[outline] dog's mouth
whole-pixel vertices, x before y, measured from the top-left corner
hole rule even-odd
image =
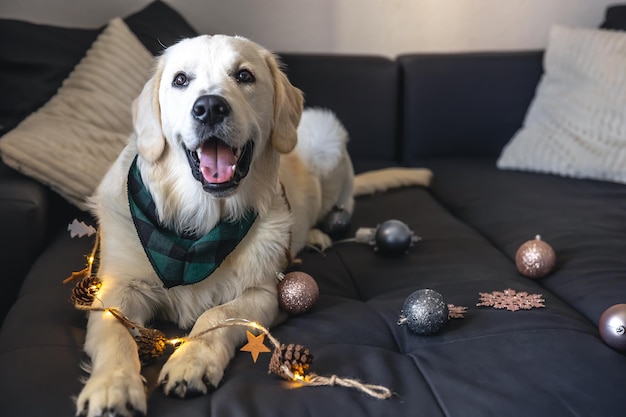
[[[252,158],[253,150],[254,146],[252,141],[248,141],[243,147],[235,148],[230,146],[220,139],[216,137],[211,137],[206,140],[195,150],[186,149],[187,156],[194,178],[201,183],[205,191],[219,197],[223,197],[232,193],[237,187],[242,179],[248,174]]]

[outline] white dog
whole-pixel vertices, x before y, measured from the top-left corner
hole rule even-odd
[[[302,93],[290,84],[271,53],[243,37],[203,36],[181,41],[158,58],[155,72],[134,104],[135,134],[101,183],[91,203],[100,226],[100,264],[98,275],[103,283],[97,303],[121,311],[127,318],[142,325],[157,317],[174,322],[194,335],[229,318],[245,318],[270,327],[279,317],[275,274],[288,266],[290,252],[295,254],[308,243],[325,248],[331,244],[330,238],[314,226],[336,205],[353,212],[353,169],[346,151],[347,133],[330,111],[306,110],[300,124],[303,102]],[[100,312],[90,312],[85,347],[91,359],[91,374],[77,400],[77,415],[89,416],[146,414],[146,396],[135,341],[127,329],[115,318]],[[158,379],[167,394],[183,397],[201,394],[217,387],[227,364],[245,337],[242,328],[219,329],[176,349],[164,366]],[[386,172],[355,186],[365,192],[403,184],[427,185],[431,175],[427,170]]]

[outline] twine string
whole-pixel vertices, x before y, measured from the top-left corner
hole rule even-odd
[[[354,379],[338,377],[336,374],[329,377],[321,376],[314,374],[310,374],[303,382],[304,384],[312,386],[334,386],[336,385],[359,390],[377,399],[386,399],[392,397],[392,392],[386,386],[371,384],[366,384]]]
[[[280,343],[269,331],[269,330],[255,322],[246,319],[236,318],[230,318],[223,321],[192,336],[188,336],[181,339],[184,341],[190,341],[198,339],[211,332],[218,329],[223,328],[238,326],[243,326],[259,330],[262,333],[267,337],[275,348],[280,348]]]

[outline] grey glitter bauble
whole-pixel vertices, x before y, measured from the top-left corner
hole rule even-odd
[[[429,335],[437,333],[449,320],[448,307],[444,300],[442,295],[435,291],[430,289],[421,289],[410,294],[405,301],[402,310],[401,315],[398,321],[398,325],[407,325],[412,332],[419,335]]]
[[[309,274],[299,271],[295,271],[284,275],[278,285],[278,292],[280,308],[289,313],[295,315],[304,313],[310,310],[317,301],[319,296],[319,289],[317,283]]]

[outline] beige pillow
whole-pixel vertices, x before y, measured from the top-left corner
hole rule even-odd
[[[556,26],[551,30],[544,60],[544,73],[522,127],[505,147],[497,162],[499,168],[526,170],[579,178],[595,179],[626,183],[626,32]]]
[[[125,145],[132,130],[131,104],[148,78],[153,64],[153,57],[134,35],[120,18],[116,18],[110,22],[66,80],[53,98],[14,129],[0,139],[0,152],[4,163],[49,186],[73,204],[82,209],[86,209],[85,199],[92,194],[107,170]]]

